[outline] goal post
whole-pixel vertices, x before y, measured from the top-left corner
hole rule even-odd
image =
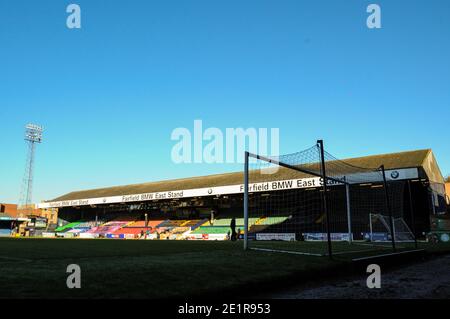
[[[320,149],[320,157],[321,173],[323,193],[323,204],[325,215],[326,221],[327,241],[328,251],[328,255],[331,259],[332,257],[332,250],[330,230],[330,216],[328,208],[327,199],[328,198],[327,193],[328,192],[327,185],[328,181],[327,179],[325,161],[323,140],[318,140],[317,143]]]
[[[345,183],[346,201],[346,206],[347,218],[348,238],[348,242],[351,243],[352,243],[353,239],[352,227],[351,216],[351,212],[350,193],[350,187],[348,183],[346,185]]]
[[[383,182],[385,194],[386,206],[389,217],[390,229],[393,230],[394,228],[394,221],[391,208],[389,196],[387,180],[386,179],[385,167],[383,163],[380,167],[383,177]],[[391,236],[391,241],[394,252],[396,249],[395,236]]]

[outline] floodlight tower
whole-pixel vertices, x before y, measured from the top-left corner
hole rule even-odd
[[[20,204],[22,210],[27,211],[30,209],[32,213],[31,203],[32,201],[32,190],[34,167],[34,163],[36,143],[41,143],[42,139],[43,127],[38,125],[32,124],[27,124],[25,127],[25,136],[24,138],[26,142],[28,147],[27,158],[21,193]]]

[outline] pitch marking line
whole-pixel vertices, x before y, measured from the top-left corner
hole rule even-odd
[[[338,255],[354,253],[367,252],[371,252],[375,250],[373,249],[365,249],[363,250],[355,250],[347,251],[333,252],[333,255]]]
[[[319,254],[309,253],[291,251],[279,250],[274,249],[256,248],[249,248],[252,250],[256,250],[270,252],[288,253],[293,254],[301,255],[316,256],[321,257],[326,255]]]
[[[33,260],[25,258],[14,257],[0,256],[0,260],[5,259],[5,260],[20,261],[30,262],[33,261]]]

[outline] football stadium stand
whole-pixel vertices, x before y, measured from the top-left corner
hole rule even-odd
[[[167,220],[165,221],[158,226],[161,227],[177,227],[181,226],[189,221],[187,220]]]
[[[153,234],[144,238],[193,239],[225,239],[230,230],[231,217],[236,216],[236,231],[244,229],[242,192],[243,172],[238,172],[137,184],[109,187],[71,192],[45,202],[38,204],[38,208],[58,208],[58,219],[68,223],[57,228],[56,233],[74,237],[91,238],[113,235],[113,238],[141,238],[142,232]],[[432,151],[427,149],[396,153],[380,154],[342,160],[350,166],[372,168],[384,165],[389,183],[397,186],[400,195],[395,207],[395,213],[407,216],[414,216],[415,232],[421,239],[432,230],[431,216],[447,214],[445,183]],[[249,232],[255,238],[254,234],[260,232],[272,233],[283,232],[294,232],[301,236],[299,229],[304,229],[312,233],[323,234],[324,214],[320,208],[311,204],[320,202],[321,189],[315,186],[298,188],[287,183],[280,188],[276,185],[277,194],[288,197],[292,196],[307,196],[303,193],[307,191],[315,196],[311,203],[305,203],[305,211],[293,211],[281,201],[271,206],[262,203],[276,200],[270,197],[272,190],[268,193],[256,191],[252,193],[261,206],[252,206],[255,210],[249,217]],[[255,180],[256,182],[302,180],[308,179],[309,175],[298,172],[294,174],[292,170],[280,169],[269,177]],[[346,217],[346,202],[336,197],[335,202],[340,204],[335,208],[339,215],[334,232],[339,233],[347,228]],[[368,225],[364,214],[359,214],[359,200],[353,200],[353,222],[363,229]],[[357,197],[373,196],[378,202],[379,185],[372,187],[362,184]],[[143,217],[151,217],[147,225]],[[416,209],[411,211],[411,200]],[[355,232],[354,236],[361,236],[360,232]]]
[[[110,233],[118,236],[123,235],[123,238],[140,238],[143,233],[146,237],[154,238],[154,236],[148,236],[149,234],[153,234],[157,231],[157,226],[165,220],[152,220],[147,222],[147,228],[145,221],[137,221],[130,223],[123,227]]]
[[[190,227],[192,231],[193,230],[195,229],[206,222],[206,219],[201,220],[197,219],[195,220],[189,220],[186,224],[185,222],[182,226],[186,227]]]
[[[230,227],[228,226],[201,226],[196,230],[191,233],[194,234],[228,234],[230,231]]]
[[[55,229],[57,236],[68,237],[95,238],[99,237],[133,239],[141,238],[150,239],[168,239],[172,240],[189,239],[209,239],[224,240],[228,238],[231,232],[230,226],[232,218],[222,218],[216,219],[211,223],[209,219],[165,219],[149,220],[146,222],[142,220],[134,220],[133,216],[111,216],[109,221],[102,220],[92,221],[93,220],[72,222]],[[272,225],[284,222],[288,217],[261,217],[259,218],[250,218],[249,221],[250,232],[255,232],[262,231]],[[235,218],[237,232],[244,227],[244,218]]]

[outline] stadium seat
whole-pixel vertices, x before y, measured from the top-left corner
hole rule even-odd
[[[229,226],[200,226],[200,227],[193,231],[192,234],[226,234],[231,231]]]
[[[68,224],[58,227],[54,230],[57,232],[61,232],[66,231],[73,228],[81,223],[82,222],[78,221],[76,222],[68,223]]]

